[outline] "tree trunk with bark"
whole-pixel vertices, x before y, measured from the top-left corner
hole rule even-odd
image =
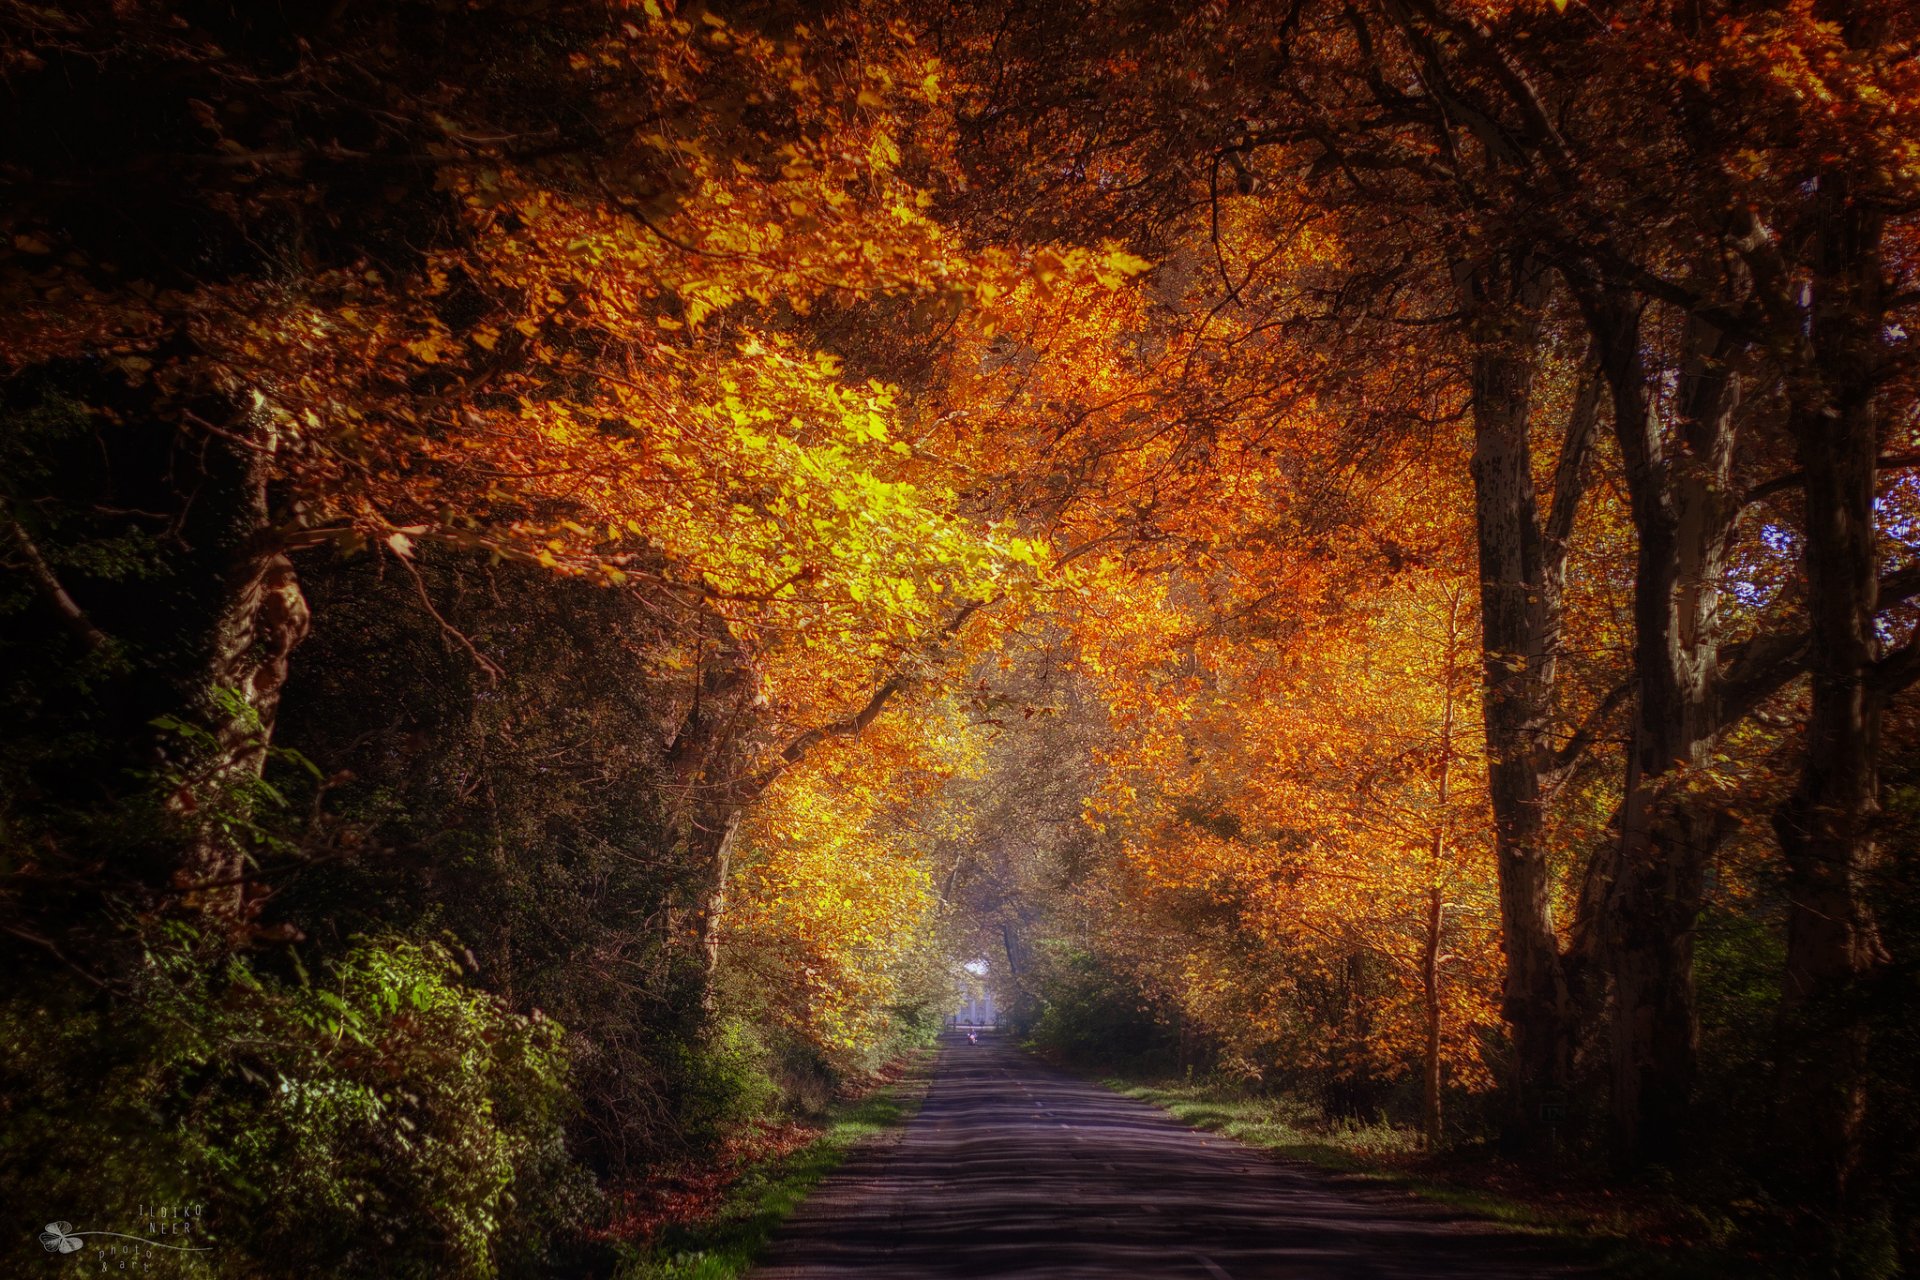
[[[1530,436],[1535,375],[1549,277],[1539,263],[1523,251],[1456,268],[1456,278],[1473,345],[1471,403],[1475,446],[1472,461],[1481,588],[1484,716],[1488,761],[1488,789],[1494,820],[1502,938],[1506,967],[1503,1013],[1514,1040],[1507,1125],[1511,1143],[1536,1146],[1543,1135],[1537,1112],[1543,1095],[1566,1089],[1571,1061],[1571,1009],[1551,901],[1551,875],[1543,836],[1546,794],[1553,765],[1551,736],[1554,682],[1561,637],[1561,574],[1592,423],[1579,435],[1570,428],[1546,528],[1541,525]]]
[[[1883,361],[1885,297],[1881,242],[1885,216],[1868,200],[1855,197],[1843,175],[1823,175],[1814,213],[1816,236],[1808,322],[1809,366],[1790,386],[1789,424],[1803,478],[1810,687],[1805,763],[1797,787],[1773,820],[1787,865],[1789,896],[1788,945],[1780,1031],[1783,1129],[1799,1151],[1811,1199],[1841,1234],[1864,1196],[1857,1179],[1867,1112],[1867,1029],[1862,990],[1885,958],[1864,884],[1876,855],[1872,829],[1878,808],[1877,762],[1882,698],[1875,686],[1878,593],[1874,503],[1880,428],[1875,373]]]
[[[192,701],[209,737],[194,753],[171,803],[189,826],[188,848],[175,881],[185,904],[230,929],[242,926],[250,915],[247,892],[249,853],[244,833],[254,818],[255,788],[262,776],[293,651],[310,630],[310,612],[293,563],[274,536],[269,496],[273,442],[270,433],[263,443],[230,445],[238,473],[232,513],[222,540],[229,560],[208,639],[208,654]]]
[[[1427,1150],[1437,1150],[1442,1140],[1443,1033],[1444,1029],[1443,973],[1446,914],[1446,862],[1452,825],[1453,773],[1455,758],[1457,715],[1456,693],[1464,665],[1462,649],[1471,641],[1460,618],[1462,599],[1457,593],[1450,597],[1441,674],[1442,690],[1442,714],[1438,745],[1433,829],[1429,839],[1429,884],[1421,968],[1425,1025],[1425,1055],[1423,1065],[1423,1131]]]
[[[1441,996],[1441,938],[1444,915],[1443,887],[1436,881],[1429,889],[1426,921],[1427,935],[1422,956],[1422,974],[1425,1021],[1425,1052],[1422,1075],[1422,1108],[1424,1141],[1428,1151],[1438,1150],[1442,1129],[1442,1048],[1443,1014]],[[1434,839],[1437,846],[1442,838],[1437,832]]]
[[[1739,383],[1731,368],[1737,344],[1699,319],[1688,322],[1672,380],[1680,387],[1674,431],[1661,420],[1642,322],[1644,304],[1621,289],[1581,299],[1611,396],[1636,536],[1633,730],[1616,843],[1603,862],[1593,930],[1610,989],[1611,1145],[1618,1162],[1671,1161],[1684,1141],[1697,1065],[1698,1026],[1693,973],[1693,934],[1704,901],[1707,868],[1727,829],[1726,816],[1689,786],[1688,771],[1704,766],[1723,726],[1719,706],[1720,584],[1738,503],[1730,488]]]
[[[704,624],[702,669],[689,709],[666,753],[675,799],[669,814],[669,828],[681,865],[690,868],[703,976],[703,999],[710,1010],[714,993],[713,977],[719,961],[733,851],[745,813],[780,777],[823,741],[862,733],[909,682],[897,672],[880,683],[856,712],[796,734],[779,749],[765,768],[751,768],[749,740],[758,724],[759,683],[749,656],[721,617],[708,614]],[[986,602],[973,600],[958,607],[940,633],[940,641],[950,640]]]
[[[743,744],[755,722],[751,711],[758,684],[748,656],[719,616],[704,619],[700,670],[687,712],[665,754],[674,791],[667,824],[677,866],[683,867],[692,902],[702,975],[702,1001],[711,1006],[734,842],[744,810],[757,794],[746,774]]]

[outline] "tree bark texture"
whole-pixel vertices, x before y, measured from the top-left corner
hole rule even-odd
[[[686,869],[703,975],[703,1001],[711,1007],[713,974],[718,963],[733,848],[744,810],[759,793],[745,773],[744,742],[755,722],[751,707],[758,687],[750,661],[721,618],[709,617],[705,622],[700,673],[688,709],[666,753],[675,798],[669,812],[669,829],[678,865]]]
[[[1537,355],[1548,282],[1542,268],[1523,252],[1455,268],[1473,345],[1471,403],[1475,445],[1472,459],[1481,591],[1484,713],[1490,799],[1494,820],[1503,950],[1506,962],[1503,1013],[1514,1040],[1508,1133],[1520,1145],[1533,1145],[1541,1133],[1537,1110],[1542,1094],[1565,1090],[1570,1066],[1571,1033],[1568,989],[1552,912],[1550,868],[1543,841],[1544,805],[1552,755],[1550,738],[1553,688],[1560,641],[1559,565],[1565,554],[1543,533],[1533,472],[1530,426]]]
[[[1427,935],[1422,957],[1422,976],[1425,1019],[1425,1054],[1422,1073],[1423,1131],[1426,1148],[1430,1152],[1439,1148],[1442,1129],[1442,1048],[1443,1014],[1441,995],[1441,938],[1444,916],[1443,887],[1436,881],[1429,889],[1427,909]],[[1434,840],[1437,847],[1444,838],[1436,832]]]
[[[1862,1002],[1865,985],[1885,958],[1864,884],[1875,858],[1880,702],[1871,678],[1878,647],[1875,625],[1878,589],[1873,502],[1880,429],[1874,374],[1883,357],[1885,300],[1881,241],[1885,217],[1867,200],[1853,198],[1843,174],[1822,177],[1814,220],[1817,227],[1808,321],[1808,366],[1789,388],[1791,433],[1804,479],[1804,561],[1808,592],[1810,697],[1804,766],[1796,789],[1774,817],[1787,867],[1790,904],[1781,1029],[1782,1119],[1809,1179],[1812,1199],[1840,1223],[1853,1211],[1865,1123],[1868,1035]]]
[[[175,797],[175,806],[187,818],[191,834],[178,880],[185,904],[232,928],[248,918],[247,850],[238,830],[251,820],[253,803],[247,788],[262,776],[293,651],[309,632],[310,614],[294,564],[273,538],[268,493],[271,459],[271,440],[264,447],[241,448],[235,510],[227,535],[229,562],[209,636],[208,655],[195,697],[212,740]]]
[[[1693,932],[1704,903],[1707,869],[1728,828],[1725,815],[1690,786],[1689,771],[1706,765],[1723,724],[1719,709],[1720,583],[1739,502],[1730,490],[1739,382],[1732,370],[1735,342],[1699,319],[1688,321],[1672,371],[1678,392],[1673,430],[1663,422],[1646,353],[1657,348],[1642,331],[1643,303],[1621,290],[1586,296],[1583,303],[1611,398],[1636,535],[1633,729],[1617,835],[1598,880],[1594,940],[1610,986],[1611,1146],[1622,1164],[1672,1160],[1684,1140],[1697,1068],[1698,1026],[1693,967]]]

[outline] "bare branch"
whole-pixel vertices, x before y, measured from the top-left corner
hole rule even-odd
[[[1634,692],[1635,684],[1629,679],[1611,689],[1585,718],[1568,740],[1554,754],[1552,768],[1558,773],[1570,769],[1598,737],[1606,722]]]
[[[447,620],[433,603],[423,577],[413,563],[409,555],[396,551],[396,558],[412,578],[422,605],[438,625],[443,634],[462,646],[487,677],[490,684],[497,684],[504,672],[498,665],[481,653],[470,638]]]
[[[95,625],[67,591],[27,530],[18,520],[9,520],[9,528],[26,562],[28,576],[33,579],[40,592],[56,610],[67,628],[75,634],[89,651],[96,651],[109,643],[109,637]]]
[[[1552,575],[1557,579],[1563,572],[1579,503],[1585,488],[1585,469],[1592,452],[1601,396],[1600,382],[1590,358],[1583,369],[1563,438],[1562,448],[1554,470],[1551,500],[1544,532],[1549,553],[1558,567]]]

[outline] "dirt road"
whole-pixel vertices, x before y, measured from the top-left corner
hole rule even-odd
[[[955,1035],[943,1047],[923,1110],[894,1140],[860,1151],[825,1183],[776,1238],[755,1280],[1141,1280],[1160,1277],[1202,1280],[1499,1280],[1597,1275],[1548,1246],[1399,1192],[1363,1187],[1179,1124],[1159,1110],[1046,1066],[987,1035],[977,1047]]]

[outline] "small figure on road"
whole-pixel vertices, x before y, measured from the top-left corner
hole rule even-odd
[[[968,1036],[968,1040],[970,1044],[977,1044],[977,1032],[973,1031],[969,1031]]]

